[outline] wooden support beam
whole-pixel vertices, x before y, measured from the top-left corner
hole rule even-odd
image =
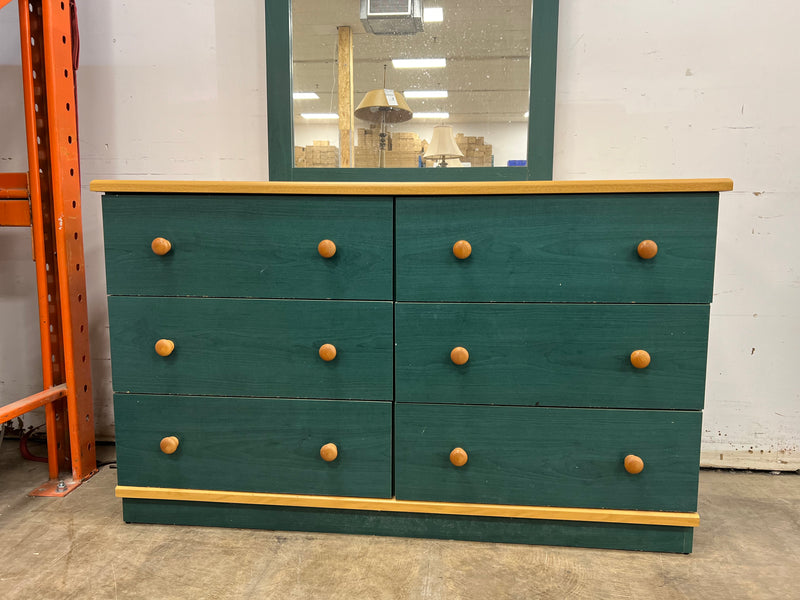
[[[339,26],[338,31],[338,96],[340,167],[354,167],[352,156],[354,116],[353,95],[353,55],[352,34],[350,26]]]

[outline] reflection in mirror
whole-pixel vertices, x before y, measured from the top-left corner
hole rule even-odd
[[[527,152],[532,0],[499,0],[489,3],[459,0],[292,0],[292,33],[294,142],[295,167],[404,167],[408,168],[499,167],[524,165]]]

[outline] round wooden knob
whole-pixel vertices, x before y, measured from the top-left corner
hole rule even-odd
[[[643,460],[639,457],[635,455],[627,455],[624,459],[624,467],[627,472],[631,474],[637,474],[643,471],[644,465]]]
[[[331,344],[323,344],[319,349],[319,355],[321,359],[327,362],[333,361],[337,354],[335,346]]]
[[[337,458],[338,454],[338,450],[337,446],[333,443],[327,443],[321,447],[320,451],[320,455],[323,460],[327,462],[332,462]]]
[[[331,258],[335,255],[336,251],[336,246],[334,242],[328,239],[325,239],[318,243],[318,251],[321,256],[325,258]]]
[[[175,436],[169,436],[163,438],[160,443],[160,448],[163,453],[168,454],[173,454],[177,449],[179,445],[179,439]]]
[[[651,358],[648,352],[644,350],[639,349],[632,352],[630,356],[630,361],[633,366],[638,369],[642,369],[648,367],[651,361]]]
[[[637,248],[638,255],[643,259],[651,259],[655,257],[658,251],[658,246],[655,241],[651,240],[645,240],[640,242]]]
[[[162,237],[156,237],[151,243],[151,248],[154,253],[158,255],[162,256],[170,252],[172,246],[170,241]]]
[[[467,363],[469,359],[469,353],[467,349],[462,347],[456,347],[451,350],[450,356],[453,363],[457,365],[463,365]]]
[[[472,249],[471,245],[468,241],[464,240],[459,240],[454,244],[453,249],[453,253],[455,257],[462,260],[468,258],[471,254]]]
[[[155,350],[158,355],[164,357],[169,356],[173,352],[175,347],[175,343],[171,340],[167,339],[159,339],[155,344]]]
[[[449,457],[452,464],[457,467],[460,467],[466,464],[468,460],[468,456],[465,450],[459,447],[455,447],[451,452]]]

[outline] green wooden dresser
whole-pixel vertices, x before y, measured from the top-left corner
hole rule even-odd
[[[730,180],[460,183],[257,183],[94,181],[90,189],[102,192],[120,496],[128,522],[207,525],[690,552],[696,513],[701,424],[719,192],[733,188]]]

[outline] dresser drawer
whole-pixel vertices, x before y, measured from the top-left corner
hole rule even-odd
[[[103,210],[108,294],[114,295],[141,295],[288,298],[324,298],[392,300],[392,266],[393,203],[391,198],[342,198],[269,196],[145,195],[107,194],[103,200]],[[170,241],[171,248],[165,255],[156,255],[150,245],[156,237]],[[321,240],[332,240],[336,252],[329,258],[321,257],[318,247]]]
[[[582,304],[481,304],[397,303],[395,311],[396,328],[395,393],[397,402],[421,402],[593,407],[702,409],[704,397],[709,309],[708,305]],[[642,349],[649,355],[650,364],[643,368],[633,367],[631,354]],[[454,364],[453,348],[464,348],[469,356],[465,364]]]
[[[384,402],[328,401],[320,400],[118,395],[114,398],[120,485],[178,488],[375,497],[391,497],[391,403]],[[161,450],[161,441],[166,438],[177,440],[177,449],[170,455]],[[336,446],[335,458],[328,462],[321,457],[321,448],[329,444]]]
[[[396,298],[400,301],[519,301],[707,303],[711,301],[718,201],[717,193],[676,194],[654,194],[398,198],[396,210]],[[657,255],[643,260],[636,250],[644,239],[657,242]],[[472,251],[468,258],[457,259],[452,248],[460,239],[469,242]]]
[[[686,411],[656,411],[400,404],[395,408],[395,492],[398,499],[415,500],[647,510],[696,511],[701,413]],[[623,462],[630,454],[643,460],[644,468],[638,475],[627,472]],[[467,463],[458,468],[450,462],[450,453],[459,447],[466,453]]]
[[[391,400],[393,380],[392,318],[393,308],[391,302],[302,301],[245,299],[166,298],[111,296],[109,300],[109,312],[114,390],[122,392],[241,396],[327,398]],[[157,354],[156,343],[164,339],[174,345],[167,356]],[[331,344],[336,350],[335,358],[328,361],[321,359],[320,348]]]

